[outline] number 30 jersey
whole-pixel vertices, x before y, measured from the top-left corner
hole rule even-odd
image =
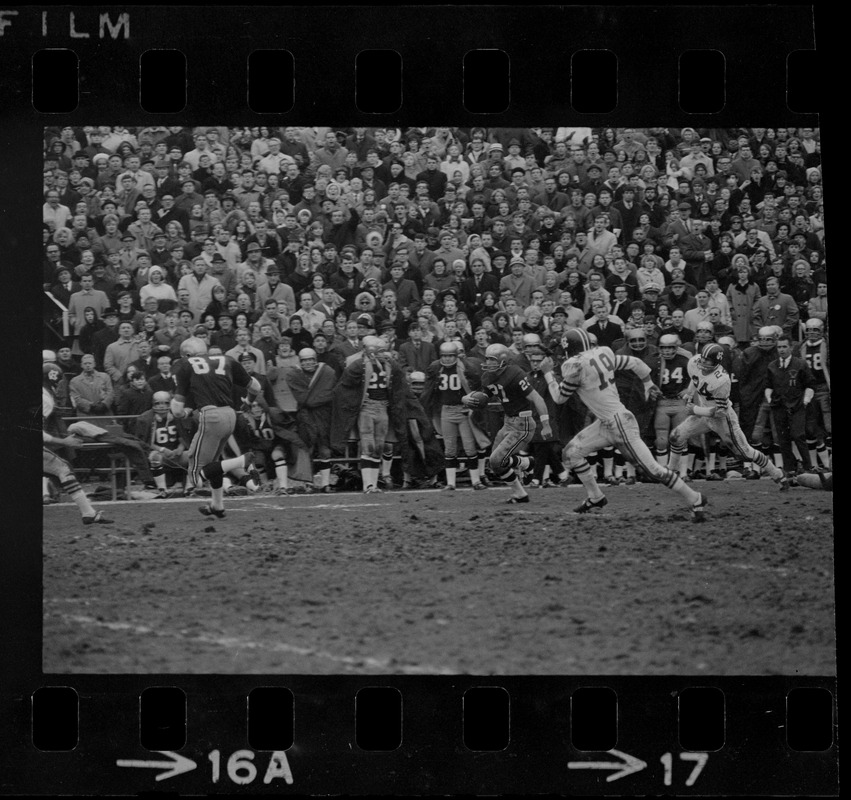
[[[689,360],[688,371],[694,390],[691,400],[695,405],[702,406],[714,407],[721,411],[727,412],[731,410],[730,400],[731,380],[729,375],[723,367],[719,365],[712,373],[705,374],[700,370],[698,363],[700,359],[700,355],[695,355]]]
[[[184,357],[177,361],[173,368],[176,385],[176,396],[182,397],[189,407],[199,409],[209,405],[220,407],[230,407],[233,403],[232,392],[233,386],[248,387],[252,379],[240,363],[228,356],[202,356]]]
[[[628,369],[635,373],[642,380],[650,375],[651,369],[639,359],[629,356],[615,355],[609,347],[598,346],[568,359],[562,366],[562,380],[559,390],[564,403],[574,392],[593,415],[603,422],[610,421],[619,413],[623,413],[626,409],[619,397],[615,383],[615,372]]]

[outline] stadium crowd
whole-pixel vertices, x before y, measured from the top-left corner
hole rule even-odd
[[[617,389],[659,464],[670,465],[685,481],[760,477],[760,467],[723,448],[713,433],[690,439],[681,458],[672,459],[670,433],[686,417],[687,361],[709,343],[720,343],[733,386],[730,398],[749,442],[788,476],[829,469],[831,454],[827,286],[819,131],[811,128],[330,128],[122,127],[45,129],[43,247],[45,382],[57,401],[51,423],[60,442],[68,418],[121,419],[124,433],[91,433],[126,449],[140,480],[160,498],[202,489],[185,483],[194,420],[172,418],[173,367],[189,337],[206,341],[207,354],[232,356],[262,387],[256,399],[233,394],[240,421],[228,447],[234,456],[252,450],[266,475],[240,469],[229,476],[230,492],[356,489],[454,485],[464,470],[477,490],[498,479],[486,462],[504,413],[498,399],[481,408],[464,407],[460,397],[478,389],[488,345],[503,343],[547,406],[551,432],[536,429],[523,482],[537,488],[571,482],[561,451],[590,416],[577,395],[559,404],[547,389],[565,361],[564,333],[578,327],[617,354],[636,357],[647,365],[661,396],[647,397],[635,373],[617,372]],[[609,486],[649,479],[615,449],[605,448],[588,459]],[[45,503],[56,492],[45,478]]]

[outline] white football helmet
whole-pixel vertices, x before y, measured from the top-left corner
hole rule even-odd
[[[311,373],[315,371],[318,365],[317,354],[315,350],[311,348],[303,348],[298,352],[298,356],[301,368],[304,372]]]
[[[504,344],[490,344],[485,351],[485,357],[482,366],[482,371],[495,374],[501,373],[508,364],[510,356],[509,350]]]
[[[153,410],[157,413],[163,414],[168,412],[170,407],[171,395],[168,391],[158,391],[153,394],[152,403]]]
[[[695,339],[699,344],[704,344],[712,342],[714,338],[714,327],[711,322],[704,320],[705,321],[698,322],[695,329]]]
[[[681,342],[679,336],[675,334],[663,334],[659,340],[659,346],[660,354],[664,360],[671,360],[676,354]]]
[[[194,356],[207,355],[207,343],[202,339],[193,336],[188,338],[181,343],[180,348],[181,355],[189,357]]]
[[[812,343],[818,343],[824,337],[824,322],[818,318],[809,318],[805,324],[805,334],[808,341]]]
[[[764,326],[759,329],[757,335],[759,348],[767,350],[774,348],[777,342],[777,332],[774,326]]]
[[[369,355],[376,355],[387,348],[387,342],[380,337],[372,335],[363,336],[362,343],[363,351]]]
[[[528,356],[532,353],[544,353],[544,347],[541,337],[535,333],[528,333],[523,335],[522,340],[522,351]]]
[[[439,348],[439,359],[442,366],[452,366],[457,363],[458,353],[456,342],[443,342]]]

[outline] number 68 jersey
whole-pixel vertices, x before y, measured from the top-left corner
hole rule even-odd
[[[630,356],[616,355],[609,347],[598,346],[570,358],[561,366],[563,379],[560,389],[561,396],[566,399],[575,392],[591,413],[603,422],[612,421],[617,414],[627,411],[620,399],[615,384],[615,372],[629,369],[642,380],[651,374],[650,368],[641,360]]]

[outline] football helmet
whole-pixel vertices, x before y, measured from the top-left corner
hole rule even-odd
[[[153,394],[152,405],[154,412],[162,414],[168,412],[170,406],[171,394],[167,391],[158,391]]]
[[[661,356],[665,360],[671,360],[676,354],[681,342],[679,336],[675,334],[663,334],[659,340],[659,348]]]
[[[705,321],[698,322],[695,329],[695,340],[699,343],[704,344],[712,342],[714,338],[714,327],[711,322],[704,320]]]
[[[458,349],[455,342],[443,342],[439,348],[439,359],[442,366],[452,366],[457,363],[458,353]]]
[[[311,373],[315,371],[318,363],[316,350],[309,348],[303,348],[298,352],[298,356],[301,368],[304,372]]]
[[[718,338],[718,343],[727,347],[731,349],[735,349],[737,345],[735,339],[730,336],[723,336]]]
[[[43,352],[43,363],[53,363],[57,360],[57,355],[55,351],[44,349]]]
[[[181,343],[180,348],[180,355],[188,357],[206,355],[207,351],[207,343],[202,339],[193,336],[188,338]]]
[[[647,336],[643,327],[641,328],[632,328],[627,333],[627,340],[630,350],[636,352],[640,352],[646,349],[647,345]]]
[[[508,364],[510,354],[508,349],[504,344],[490,344],[485,351],[485,357],[482,366],[482,371],[487,373],[498,374],[502,372]]]
[[[533,353],[544,353],[544,347],[541,337],[535,333],[528,333],[523,335],[521,342],[523,352],[528,356]]]
[[[588,333],[584,330],[580,328],[571,328],[563,334],[562,344],[568,357],[574,356],[591,349],[595,344]]]
[[[808,341],[814,343],[820,342],[824,335],[824,322],[818,318],[809,318],[805,324],[805,334]]]
[[[703,374],[709,374],[722,364],[724,356],[724,351],[722,346],[716,343],[710,343],[703,346],[699,356],[698,367]]]
[[[369,355],[376,355],[387,348],[387,341],[380,337],[371,335],[363,336],[362,343],[363,351]]]
[[[423,391],[425,383],[426,377],[425,373],[420,371],[414,371],[410,373],[409,378],[411,388],[415,395],[419,395]]]
[[[58,384],[63,374],[61,368],[54,363],[46,362],[43,365],[43,382],[51,387],[55,388]]]
[[[777,333],[774,326],[764,326],[759,329],[757,334],[758,346],[761,349],[768,350],[774,348],[777,342]]]

